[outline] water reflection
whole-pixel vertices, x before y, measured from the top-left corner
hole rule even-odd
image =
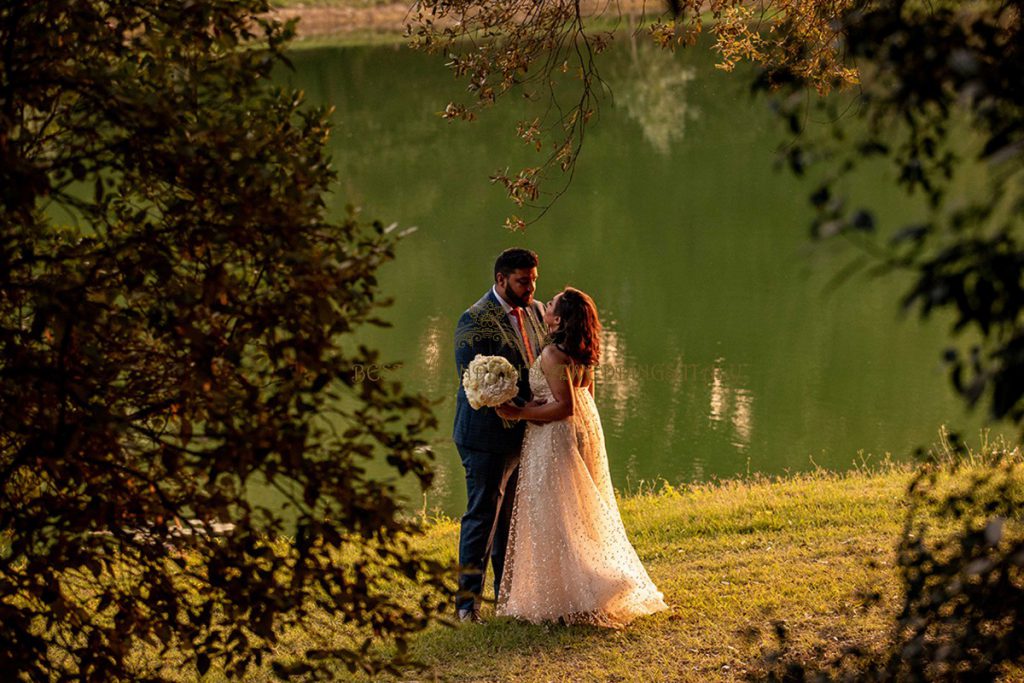
[[[724,419],[727,406],[728,390],[725,386],[722,369],[716,365],[712,370],[710,386],[710,401],[709,416],[712,428],[716,428]]]
[[[434,315],[428,318],[419,339],[420,361],[424,389],[431,395],[438,395],[443,389],[442,338],[446,338],[442,326],[447,327],[440,316]]]
[[[601,349],[601,363],[597,380],[597,396],[603,424],[611,426],[610,432],[615,435],[621,435],[633,410],[632,406],[640,399],[642,390],[639,378],[630,366],[623,337],[614,327],[615,322],[611,321],[602,328]]]
[[[750,445],[753,428],[752,406],[753,402],[753,392],[738,385],[743,376],[736,370],[728,371],[722,366],[724,359],[718,358],[709,373],[709,404],[708,413],[709,425],[713,430],[728,424],[732,430],[730,443],[740,451],[746,450]]]
[[[427,514],[436,514],[440,512],[452,513],[453,509],[451,502],[453,494],[453,479],[456,484],[461,484],[462,469],[452,466],[451,458],[439,457],[434,472],[434,476],[429,490],[422,493],[422,513]],[[451,448],[444,448],[438,456],[447,452]]]
[[[444,418],[454,410],[454,389],[457,385],[449,358],[453,353],[451,338],[451,322],[443,315],[435,314],[427,317],[418,338],[416,366],[411,374],[415,379],[415,387],[429,398],[440,401],[437,410],[442,417],[439,424],[439,433],[433,440],[436,463],[433,480],[429,491],[422,493],[422,514],[453,513],[451,501],[454,494],[453,487],[458,488],[461,494],[462,471],[459,459],[450,438],[450,423]]]
[[[641,127],[644,137],[659,154],[668,155],[673,144],[683,140],[687,122],[698,117],[700,111],[689,103],[687,95],[688,86],[696,77],[696,70],[692,67],[680,67],[673,54],[656,46],[648,38],[633,36],[628,40],[630,60],[614,71],[608,79],[613,82],[612,90],[615,94],[614,104],[624,109],[628,117]]]
[[[687,381],[685,364],[681,355],[675,353],[675,363],[668,375],[667,379],[669,387],[668,397],[670,405],[667,422],[663,433],[662,448],[670,449],[676,446],[677,434],[677,423],[681,413],[681,399],[684,387],[684,382]]]
[[[753,395],[749,390],[738,388],[735,391],[735,406],[731,421],[737,437],[732,444],[741,450],[745,450],[750,444],[753,427],[752,422],[752,411]]]

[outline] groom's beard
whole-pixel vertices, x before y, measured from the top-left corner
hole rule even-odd
[[[510,304],[517,307],[528,308],[532,302],[532,295],[529,296],[529,300],[519,296],[510,289],[506,289],[503,298]]]

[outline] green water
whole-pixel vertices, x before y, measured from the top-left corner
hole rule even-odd
[[[593,295],[605,325],[604,366],[597,392],[614,484],[635,491],[643,482],[704,480],[753,472],[776,474],[821,466],[841,470],[861,461],[859,453],[907,459],[915,446],[934,443],[939,425],[947,422],[975,435],[981,419],[966,414],[949,388],[940,359],[948,323],[900,317],[897,301],[907,279],[858,277],[835,289],[826,284],[856,253],[840,244],[813,244],[808,238],[810,186],[775,168],[775,151],[784,134],[763,100],[750,97],[745,75],[717,72],[707,50],[671,55],[626,42],[603,62],[603,74],[613,90],[589,132],[572,186],[539,223],[516,235],[500,226],[513,207],[486,177],[500,167],[540,163],[514,136],[519,105],[498,107],[471,124],[445,122],[436,114],[461,91],[437,58],[391,47],[327,48],[295,51],[295,72],[282,78],[305,91],[311,101],[336,107],[331,149],[340,180],[329,204],[339,215],[350,202],[367,216],[418,228],[382,273],[382,287],[397,301],[385,314],[395,327],[366,335],[390,361],[404,364],[393,376],[437,399],[441,426],[436,437],[438,481],[426,498],[426,507],[458,515],[465,501],[463,470],[449,437],[457,384],[451,339],[455,320],[490,287],[493,258],[506,246],[527,246],[540,254],[538,296],[544,301],[568,283]],[[880,168],[864,174],[849,188],[894,224],[912,212],[893,188],[892,175]],[[415,487],[404,486],[413,507],[425,504]]]

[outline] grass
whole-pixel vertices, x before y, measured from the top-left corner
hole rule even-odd
[[[671,609],[636,621],[620,632],[584,626],[532,625],[494,616],[491,603],[484,606],[485,623],[478,625],[434,625],[410,640],[409,651],[425,668],[401,680],[494,681],[732,681],[765,671],[764,657],[778,648],[774,624],[785,623],[790,657],[802,661],[821,662],[854,644],[870,653],[884,649],[900,594],[894,552],[906,516],[905,491],[913,473],[909,466],[887,465],[842,474],[822,471],[779,478],[759,477],[674,488],[668,485],[620,500],[620,508],[628,534],[653,581],[661,588]],[[308,647],[358,643],[357,637],[327,616],[282,637],[275,654],[299,662]],[[434,557],[455,565],[459,523],[445,518],[431,521],[427,534],[416,541],[417,547]],[[412,602],[414,586],[394,586],[394,593]],[[862,595],[878,591],[883,597],[877,605],[867,608]],[[248,679],[274,681],[268,667]],[[337,680],[368,680],[339,670]],[[225,680],[222,674],[212,671],[207,681]]]
[[[625,630],[613,631],[584,626],[532,625],[494,616],[491,604],[484,606],[484,625],[434,625],[411,640],[410,652],[425,668],[408,680],[487,681],[731,681],[764,671],[764,657],[778,648],[774,624],[785,623],[790,657],[802,661],[824,661],[854,644],[869,653],[884,649],[900,594],[894,552],[906,516],[905,491],[913,473],[909,467],[887,464],[871,471],[863,470],[841,474],[821,471],[775,479],[760,477],[675,488],[667,485],[619,501],[626,529],[649,574],[665,595],[671,609],[635,622]],[[305,648],[325,639],[340,644],[353,636],[326,618],[282,639],[277,654],[301,659]],[[433,557],[455,564],[459,522],[438,518],[416,545]],[[882,600],[869,609],[862,595],[881,592]],[[394,593],[411,598],[416,593],[411,586],[401,586]],[[361,679],[341,671],[338,680]],[[268,670],[253,680],[271,680]]]
[[[910,466],[889,463],[839,474],[822,470],[774,479],[761,476],[677,488],[667,485],[619,500],[628,534],[651,577],[663,592],[671,609],[639,620],[620,632],[584,626],[535,625],[494,617],[491,603],[484,607],[485,624],[433,625],[409,641],[410,653],[425,667],[401,680],[492,681],[729,681],[763,678],[768,666],[766,658],[778,651],[777,624],[785,628],[787,648],[782,660],[815,665],[837,658],[854,645],[868,656],[884,652],[891,639],[894,617],[902,599],[895,552],[907,515],[906,490],[915,473]],[[360,636],[325,614],[281,637],[274,654],[287,660],[302,661],[309,647],[358,644]],[[459,523],[443,517],[433,521],[415,546],[430,556],[455,565]],[[966,483],[980,471],[979,462],[967,462],[943,477],[943,488]],[[385,586],[386,591],[412,606],[420,591],[412,584]],[[196,672],[164,659],[162,674],[194,681]],[[247,676],[248,681],[274,680],[269,665]],[[1024,680],[1024,671],[1014,669],[1003,680]],[[367,680],[339,670],[337,680]],[[225,681],[223,672],[212,671],[204,680]],[[387,644],[377,643],[376,652],[388,652]],[[156,654],[138,652],[144,661]]]
[[[787,650],[782,660],[817,665],[840,657],[854,645],[867,656],[884,652],[890,641],[895,616],[902,599],[895,551],[907,516],[906,491],[915,471],[910,466],[889,464],[843,473],[821,471],[778,478],[759,477],[674,488],[668,485],[619,500],[625,527],[650,576],[663,592],[671,610],[638,620],[621,632],[583,626],[533,625],[493,616],[492,604],[485,605],[483,625],[433,625],[410,641],[410,652],[425,668],[401,680],[490,681],[730,681],[762,678],[768,671],[767,657],[779,652],[777,624],[786,630]],[[435,520],[417,546],[436,558],[455,564],[459,522],[450,519]],[[281,644],[281,655],[292,651],[299,660],[310,635],[296,631]],[[945,487],[968,481],[979,467],[968,462],[946,479]],[[325,620],[314,627],[317,637],[345,638],[338,625]],[[1014,670],[1004,680],[1024,680],[1024,672]],[[367,680],[339,671],[339,680]],[[409,587],[397,588],[395,593],[413,595]],[[865,596],[874,593],[881,597],[875,602]]]
[[[458,681],[501,680],[540,681],[579,680],[629,681],[640,680],[735,680],[760,667],[762,655],[776,647],[773,622],[785,621],[793,656],[821,660],[855,643],[868,650],[883,646],[898,593],[894,549],[905,515],[903,496],[911,475],[909,469],[892,466],[881,471],[840,474],[821,472],[776,480],[762,478],[672,489],[622,500],[623,521],[642,560],[672,609],[643,619],[621,632],[582,627],[537,626],[491,617],[484,625],[453,628],[438,625],[419,635],[410,649],[427,668],[424,677]],[[446,521],[432,530],[425,542],[454,558],[458,527]],[[883,593],[881,606],[865,610],[860,595],[875,591]]]

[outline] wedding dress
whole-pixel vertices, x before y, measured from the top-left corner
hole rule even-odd
[[[560,620],[618,628],[638,617],[667,608],[662,596],[649,577],[625,533],[611,484],[601,423],[593,397],[585,387],[575,387],[575,415],[560,421],[526,425],[503,578],[499,591],[497,612],[535,623]],[[551,400],[552,394],[538,359],[529,370],[530,384],[535,400]]]

